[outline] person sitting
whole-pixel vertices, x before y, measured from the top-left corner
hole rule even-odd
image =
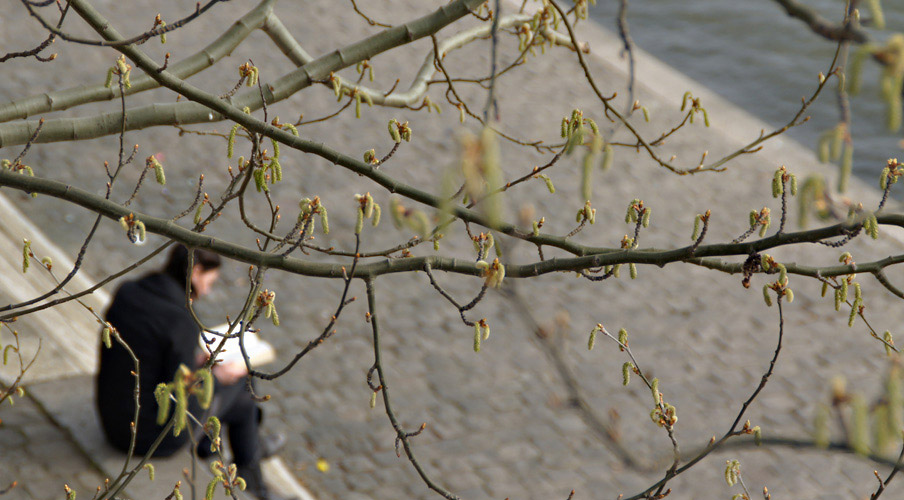
[[[189,250],[180,244],[171,251],[168,262],[162,270],[122,285],[116,292],[105,318],[132,351],[139,362],[139,405],[134,452],[139,455],[147,455],[165,426],[157,424],[158,405],[153,394],[158,384],[172,382],[180,365],[197,368],[206,360],[206,353],[199,352],[199,328],[186,304],[186,286],[192,300],[207,295],[219,277],[220,255],[199,248],[192,251],[192,269],[188,272]],[[276,452],[285,443],[285,437],[280,435],[261,437],[259,428],[262,412],[247,389],[244,379],[248,373],[243,361],[216,364],[212,371],[215,382],[214,397],[207,414],[217,416],[226,430],[238,473],[247,482],[247,490],[263,500],[278,498],[266,489],[261,473],[260,461]],[[128,452],[132,438],[131,424],[135,419],[134,375],[135,367],[131,354],[115,340],[109,350],[101,346],[99,371],[96,382],[96,402],[106,439],[117,449]],[[170,456],[185,446],[189,438],[188,431],[176,436],[168,432],[153,452],[156,457]],[[189,401],[189,411],[203,422],[207,416],[193,396]],[[197,450],[209,452],[209,441],[202,441]]]

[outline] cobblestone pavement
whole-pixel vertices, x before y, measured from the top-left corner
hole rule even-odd
[[[428,429],[412,443],[427,472],[462,498],[565,498],[573,488],[577,498],[610,498],[635,493],[662,475],[628,470],[569,405],[562,382],[525,321],[501,294],[491,293],[470,316],[490,319],[493,335],[479,355],[471,351],[472,333],[420,274],[386,276],[377,281],[387,375],[400,421],[412,431],[425,421]],[[676,435],[686,455],[706,444],[712,435],[724,433],[766,368],[777,338],[777,311],[762,304],[760,276],[745,290],[739,277],[674,263],[662,269],[640,265],[638,278],[591,284],[563,274],[548,275],[517,285],[545,326],[567,313],[571,327],[560,330],[560,345],[591,407],[605,418],[617,408],[621,439],[638,457],[668,466],[672,449],[664,432],[649,422],[650,392],[635,381],[623,389],[620,370],[625,355],[602,341],[592,353],[586,350],[587,333],[599,321],[612,330],[627,326],[638,361],[661,380],[661,389],[680,412]],[[393,432],[383,413],[369,409],[365,376],[374,359],[361,299],[340,317],[338,333],[284,377],[261,386],[273,398],[266,406],[267,422],[291,438],[284,456],[319,498],[434,498],[408,462],[395,456]],[[651,227],[643,233],[641,246],[672,247],[689,243],[694,214],[714,210],[708,241],[728,241],[747,229],[747,211],[767,205],[778,215],[779,205],[770,195],[771,172],[784,163],[801,177],[811,172],[834,173],[800,145],[782,137],[757,154],[736,159],[724,173],[677,177],[657,167],[645,155],[619,150],[611,171],[595,173],[594,201],[598,223],[574,238],[583,243],[614,246],[628,230],[620,215],[631,198],[642,198],[654,211]],[[882,346],[866,334],[862,324],[848,329],[846,312],[835,313],[830,300],[819,298],[819,284],[792,277],[797,299],[785,309],[785,344],[775,375],[747,416],[769,436],[808,436],[816,406],[828,400],[828,380],[843,373],[852,389],[874,396],[887,366]],[[672,482],[673,498],[728,498],[736,492],[721,479],[726,458],[740,458],[752,492],[767,485],[774,498],[822,499],[863,498],[876,487],[872,463],[844,456],[771,447],[767,450],[735,449],[716,454]],[[442,170],[455,164],[456,151],[444,139],[462,130],[453,107],[439,117],[409,110],[366,108],[358,121],[351,114],[300,133],[346,151],[389,150],[384,124],[391,117],[410,121],[416,134],[383,168],[412,185],[438,192]],[[564,49],[551,49],[499,82],[500,114],[516,136],[557,141],[560,118],[576,106],[602,124],[606,122],[577,65]],[[712,159],[756,137],[764,125],[647,56],[639,54],[639,97],[657,120],[677,121],[681,95],[689,89],[702,98],[714,126],[706,130],[699,122],[664,145],[663,157],[676,154],[684,165],[694,165],[705,149]],[[149,183],[134,206],[139,211],[167,215],[190,203],[197,174],[205,172],[205,190],[212,194],[225,185],[224,140],[209,136],[182,136],[172,127],[127,133],[126,144],[141,143],[141,156],[162,151],[170,183],[165,190]],[[284,182],[273,189],[275,201],[292,208],[301,196],[321,195],[330,210],[333,231],[319,243],[351,248],[352,194],[370,190],[385,208],[391,199],[385,191],[318,158],[283,150]],[[317,335],[334,308],[341,287],[334,281],[307,279],[270,272],[265,286],[276,291],[282,326],[263,331],[285,361]],[[66,85],[101,81],[114,53],[58,45],[56,67],[11,61],[0,84],[0,98],[7,99]],[[375,31],[360,19],[349,19],[345,3],[322,0],[278,5],[277,13],[310,53],[318,55]],[[116,159],[116,137],[75,144],[35,146],[28,159],[38,173],[93,190],[103,190],[101,162]],[[509,213],[517,213],[529,199],[552,233],[567,233],[579,205],[580,158],[566,158],[552,175],[558,191],[552,196],[538,180],[507,200]],[[75,253],[92,217],[43,196],[33,202],[15,192],[6,194],[21,202],[38,226],[53,227],[56,243]],[[251,57],[265,81],[287,71],[289,65],[259,32],[209,75],[191,80],[218,91],[231,88],[235,67]],[[87,273],[103,276],[139,258],[160,240],[153,236],[143,248],[130,245],[114,222],[105,221],[88,253]],[[623,91],[625,77],[614,38],[586,24],[580,33],[602,57],[588,59],[603,92]],[[377,87],[388,89],[398,77],[403,87],[431,47],[428,39],[375,59]],[[234,1],[198,21],[193,29],[170,34],[167,48],[177,60],[196,39],[211,36],[254,3]],[[284,119],[321,117],[337,108],[330,89],[316,87],[269,109]],[[904,311],[872,278],[862,277],[868,316],[878,330],[901,328]],[[236,263],[225,268],[225,286],[201,309],[208,318],[219,319],[239,304],[247,267]],[[490,65],[486,43],[450,54],[444,63],[452,75],[466,77],[483,74]],[[504,143],[502,153],[507,178],[519,177],[550,157]],[[854,242],[849,248],[861,262],[901,252],[901,242],[884,231],[877,243]],[[406,0],[372,13],[381,20],[409,19],[443,3]],[[837,261],[839,250],[806,248],[775,250],[778,261],[812,260],[825,266]],[[148,24],[114,1],[96,1],[122,32],[138,32]],[[245,245],[254,238],[234,230],[241,223],[233,208],[209,232]],[[364,249],[383,248],[409,236],[384,225],[364,234]],[[455,297],[471,297],[478,286],[474,279],[439,274],[438,279]],[[40,38],[24,21],[0,35],[0,47]],[[441,242],[467,259],[470,244],[458,228]],[[536,261],[535,249],[516,245],[506,249],[509,262]],[[871,207],[879,200],[876,191],[855,182],[851,197]],[[483,91],[461,85],[461,90],[479,110],[485,98]],[[127,171],[118,198],[127,197],[139,171]],[[252,218],[264,220],[264,204],[252,202]],[[661,132],[637,119],[637,126],[649,136]],[[511,40],[506,37],[502,61],[512,59]],[[322,457],[332,466],[325,474],[313,466]],[[134,106],[162,94],[129,98]],[[116,103],[102,103],[91,110],[115,110]],[[364,288],[356,283],[351,292],[363,300]],[[151,42],[146,50],[161,56],[163,49]],[[434,101],[444,102],[438,87],[430,93]],[[889,498],[904,491],[894,482]],[[416,256],[433,252],[418,246]],[[897,270],[889,278],[904,282]]]
[[[14,480],[18,483],[2,498],[19,499],[32,498],[36,499],[65,498],[64,485],[68,485],[85,497],[90,498],[92,492],[103,482],[103,478],[81,454],[68,435],[59,429],[29,398],[16,398],[14,407],[4,403],[0,416],[0,449],[2,453],[0,460],[0,490],[7,488]]]

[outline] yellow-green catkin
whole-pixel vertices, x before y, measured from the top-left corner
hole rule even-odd
[[[215,488],[219,481],[219,479],[215,477],[208,484],[206,490],[205,496],[205,500],[213,500],[215,492]]]
[[[153,464],[149,463],[144,463],[146,464],[142,467],[148,470],[149,479],[154,482],[155,476],[155,468]]]
[[[603,148],[601,164],[601,168],[605,171],[609,169],[612,165],[614,157],[613,149],[611,145],[607,142]]]
[[[634,365],[630,362],[625,362],[622,367],[623,381],[623,386],[627,386],[630,380],[630,375],[634,368]]]
[[[658,378],[654,378],[651,382],[651,392],[654,399],[654,404],[658,404],[661,402],[660,397],[659,386],[659,382]]]
[[[770,294],[770,289],[769,285],[764,285],[763,290],[763,297],[765,302],[768,307],[771,307],[772,303],[772,300]]]
[[[102,342],[104,346],[108,349],[112,347],[111,332],[111,328],[107,326],[102,329]]]
[[[23,254],[22,269],[23,273],[27,272],[30,266],[31,249],[30,248],[31,243],[28,239],[23,239]]]
[[[844,147],[844,153],[841,164],[841,169],[839,175],[838,188],[839,192],[845,192],[852,172],[853,156],[854,150],[852,144],[846,143]]]
[[[475,330],[473,344],[473,349],[475,353],[479,353],[481,348],[481,335],[479,323],[475,324]]]
[[[818,448],[824,449],[828,447],[830,443],[829,421],[830,417],[829,410],[825,405],[820,405],[814,418],[814,431],[813,435],[814,443]]]
[[[637,277],[637,270],[636,265],[635,263],[631,263],[629,264],[630,278],[632,279],[636,279]]]
[[[782,195],[784,190],[783,181],[783,171],[784,170],[780,169],[775,172],[772,183],[772,194],[774,198],[778,198]]]
[[[234,153],[234,149],[236,134],[240,126],[239,124],[235,124],[231,129],[228,137],[227,144],[227,158],[232,158]],[[240,168],[243,165],[239,165]]]
[[[596,336],[598,331],[598,328],[594,328],[590,333],[588,341],[588,350],[592,350],[594,348],[596,340]]]
[[[213,376],[209,369],[203,369],[196,372],[201,380],[200,392],[197,394],[197,398],[202,409],[208,409],[212,401],[215,386]]]
[[[369,406],[371,409],[375,408],[377,400],[377,393],[372,391]]]
[[[883,335],[883,339],[885,342],[885,348],[887,355],[891,356],[894,351],[892,348],[894,345],[893,337],[890,331],[885,331]]]
[[[856,453],[864,456],[869,454],[869,438],[868,409],[865,401],[860,395],[855,395],[851,401],[852,413],[851,426],[849,440],[849,445]]]
[[[162,425],[164,424],[169,413],[170,405],[170,400],[169,396],[171,391],[171,385],[164,383],[159,383],[154,391],[155,398],[158,406],[157,424]]]

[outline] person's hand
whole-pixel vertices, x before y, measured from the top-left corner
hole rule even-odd
[[[237,383],[239,380],[248,375],[248,371],[243,361],[232,361],[234,362],[218,363],[213,368],[213,373],[219,382],[225,385],[231,385]]]

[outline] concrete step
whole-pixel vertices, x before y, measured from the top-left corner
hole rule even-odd
[[[40,354],[23,380],[26,384],[66,377],[96,373],[100,328],[95,316],[73,301],[23,317],[9,326],[18,331],[22,354],[26,363],[34,357],[40,345]],[[32,224],[8,198],[0,194],[0,257],[0,306],[29,300],[54,288],[55,282],[47,272],[33,262],[26,274],[22,270],[23,238],[31,241],[32,252],[39,258],[52,257],[54,274],[61,279],[73,268],[72,259],[48,239],[41,230]],[[104,311],[110,299],[108,292],[99,290],[80,299],[100,314]],[[7,365],[0,365],[0,381],[9,385],[19,374],[19,364],[12,359]],[[81,291],[95,284],[82,273],[78,273],[64,289],[70,292]],[[8,330],[0,333],[0,347],[14,342]],[[52,296],[51,300],[65,297],[65,292]]]
[[[117,477],[122,470],[126,455],[107,444],[99,424],[99,418],[94,401],[94,378],[90,374],[29,385],[28,394],[63,429],[68,433],[77,446],[107,478]],[[192,469],[192,457],[187,449],[167,458],[151,460],[156,472],[154,482],[149,479],[147,472],[141,471],[125,489],[125,497],[134,499],[163,498],[169,495],[177,481],[182,481],[182,491],[189,499],[190,484],[187,479]],[[296,480],[280,457],[271,457],[262,464],[265,481],[274,492],[301,500],[313,500],[311,494]],[[206,461],[197,460],[195,467],[199,496],[203,498],[206,486],[212,477]],[[218,488],[214,498],[219,500],[228,498],[222,488]],[[238,499],[249,499],[250,497],[237,494]],[[132,464],[138,463],[139,458],[133,458]]]

